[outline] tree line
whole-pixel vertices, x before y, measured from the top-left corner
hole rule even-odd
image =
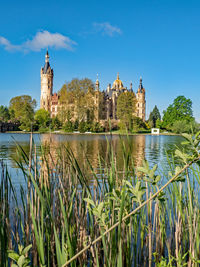
[[[20,130],[27,131],[36,131],[45,132],[51,130],[55,131],[60,130],[67,132],[79,131],[80,132],[100,132],[119,129],[123,131],[127,130],[130,132],[148,132],[153,127],[159,128],[163,130],[171,131],[177,133],[185,132],[196,131],[199,129],[199,124],[195,122],[192,109],[192,101],[183,96],[179,96],[174,99],[173,103],[169,105],[167,109],[163,111],[163,116],[162,118],[159,110],[156,105],[149,116],[148,120],[144,122],[139,118],[134,115],[136,108],[136,95],[132,92],[125,92],[120,94],[117,100],[117,118],[121,121],[117,124],[112,125],[107,120],[103,126],[98,122],[95,119],[96,106],[94,105],[95,89],[94,83],[90,79],[87,78],[83,79],[74,79],[70,82],[64,84],[58,93],[59,97],[59,110],[57,116],[53,118],[50,117],[50,113],[43,109],[36,110],[36,100],[28,95],[16,96],[11,99],[8,107],[4,106],[0,106],[0,122],[8,122],[19,123]],[[103,93],[99,91],[99,113],[104,115],[103,97]]]
[[[172,132],[177,133],[185,133],[196,132],[200,129],[200,125],[196,122],[194,117],[193,116],[192,103],[191,99],[188,99],[184,96],[179,96],[174,99],[173,103],[168,106],[166,110],[163,111],[163,115],[162,119],[159,111],[156,105],[150,114],[148,121],[149,126],[154,128],[158,128]]]

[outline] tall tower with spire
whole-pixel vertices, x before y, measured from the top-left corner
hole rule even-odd
[[[139,117],[144,121],[145,121],[146,113],[146,105],[145,94],[145,90],[142,83],[142,77],[140,77],[140,82],[136,95],[137,102],[136,105],[136,116]]]
[[[51,110],[51,99],[53,92],[53,70],[50,66],[49,61],[49,56],[48,49],[45,56],[45,64],[43,68],[41,68],[41,93],[40,104],[40,108],[44,109],[50,112]]]

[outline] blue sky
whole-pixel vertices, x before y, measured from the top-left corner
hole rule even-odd
[[[40,94],[40,69],[44,64],[44,57],[47,45],[50,53],[50,63],[54,70],[54,91],[58,91],[65,81],[70,81],[73,77],[81,78],[88,77],[95,81],[98,72],[101,89],[105,89],[108,83],[113,83],[118,71],[125,86],[129,87],[131,80],[135,91],[138,89],[140,75],[143,77],[143,84],[146,90],[147,116],[156,104],[161,112],[168,107],[178,95],[183,95],[192,100],[195,119],[200,122],[200,33],[200,1],[168,0],[142,0],[106,1],[86,0],[82,1],[72,0],[43,1],[8,0],[0,2],[0,105],[8,105],[11,98],[17,95],[28,94],[35,98],[39,104]]]

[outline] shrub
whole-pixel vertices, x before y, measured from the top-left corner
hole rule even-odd
[[[63,129],[65,132],[73,132],[74,131],[74,127],[72,122],[71,121],[67,121],[64,126]]]

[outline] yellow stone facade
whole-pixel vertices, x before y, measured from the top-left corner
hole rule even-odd
[[[117,78],[113,83],[113,85],[109,84],[106,90],[100,91],[100,83],[97,77],[95,85],[95,94],[87,93],[89,98],[92,102],[94,109],[94,116],[96,121],[103,122],[110,120],[114,122],[118,122],[117,113],[117,99],[121,93],[130,91],[133,92],[132,83],[130,85],[130,89],[127,89],[123,84],[119,77],[119,72]],[[56,92],[53,95],[53,69],[51,69],[49,62],[49,55],[47,50],[45,58],[45,64],[43,68],[41,68],[41,93],[40,108],[50,111],[51,117],[55,117],[58,113],[59,109],[61,108],[59,104],[59,97]],[[146,109],[145,90],[142,84],[142,79],[141,77],[138,89],[136,93],[136,110],[133,114],[145,121]],[[74,110],[75,105],[71,104],[69,108],[73,109],[73,118],[74,120],[78,117],[76,110]]]

